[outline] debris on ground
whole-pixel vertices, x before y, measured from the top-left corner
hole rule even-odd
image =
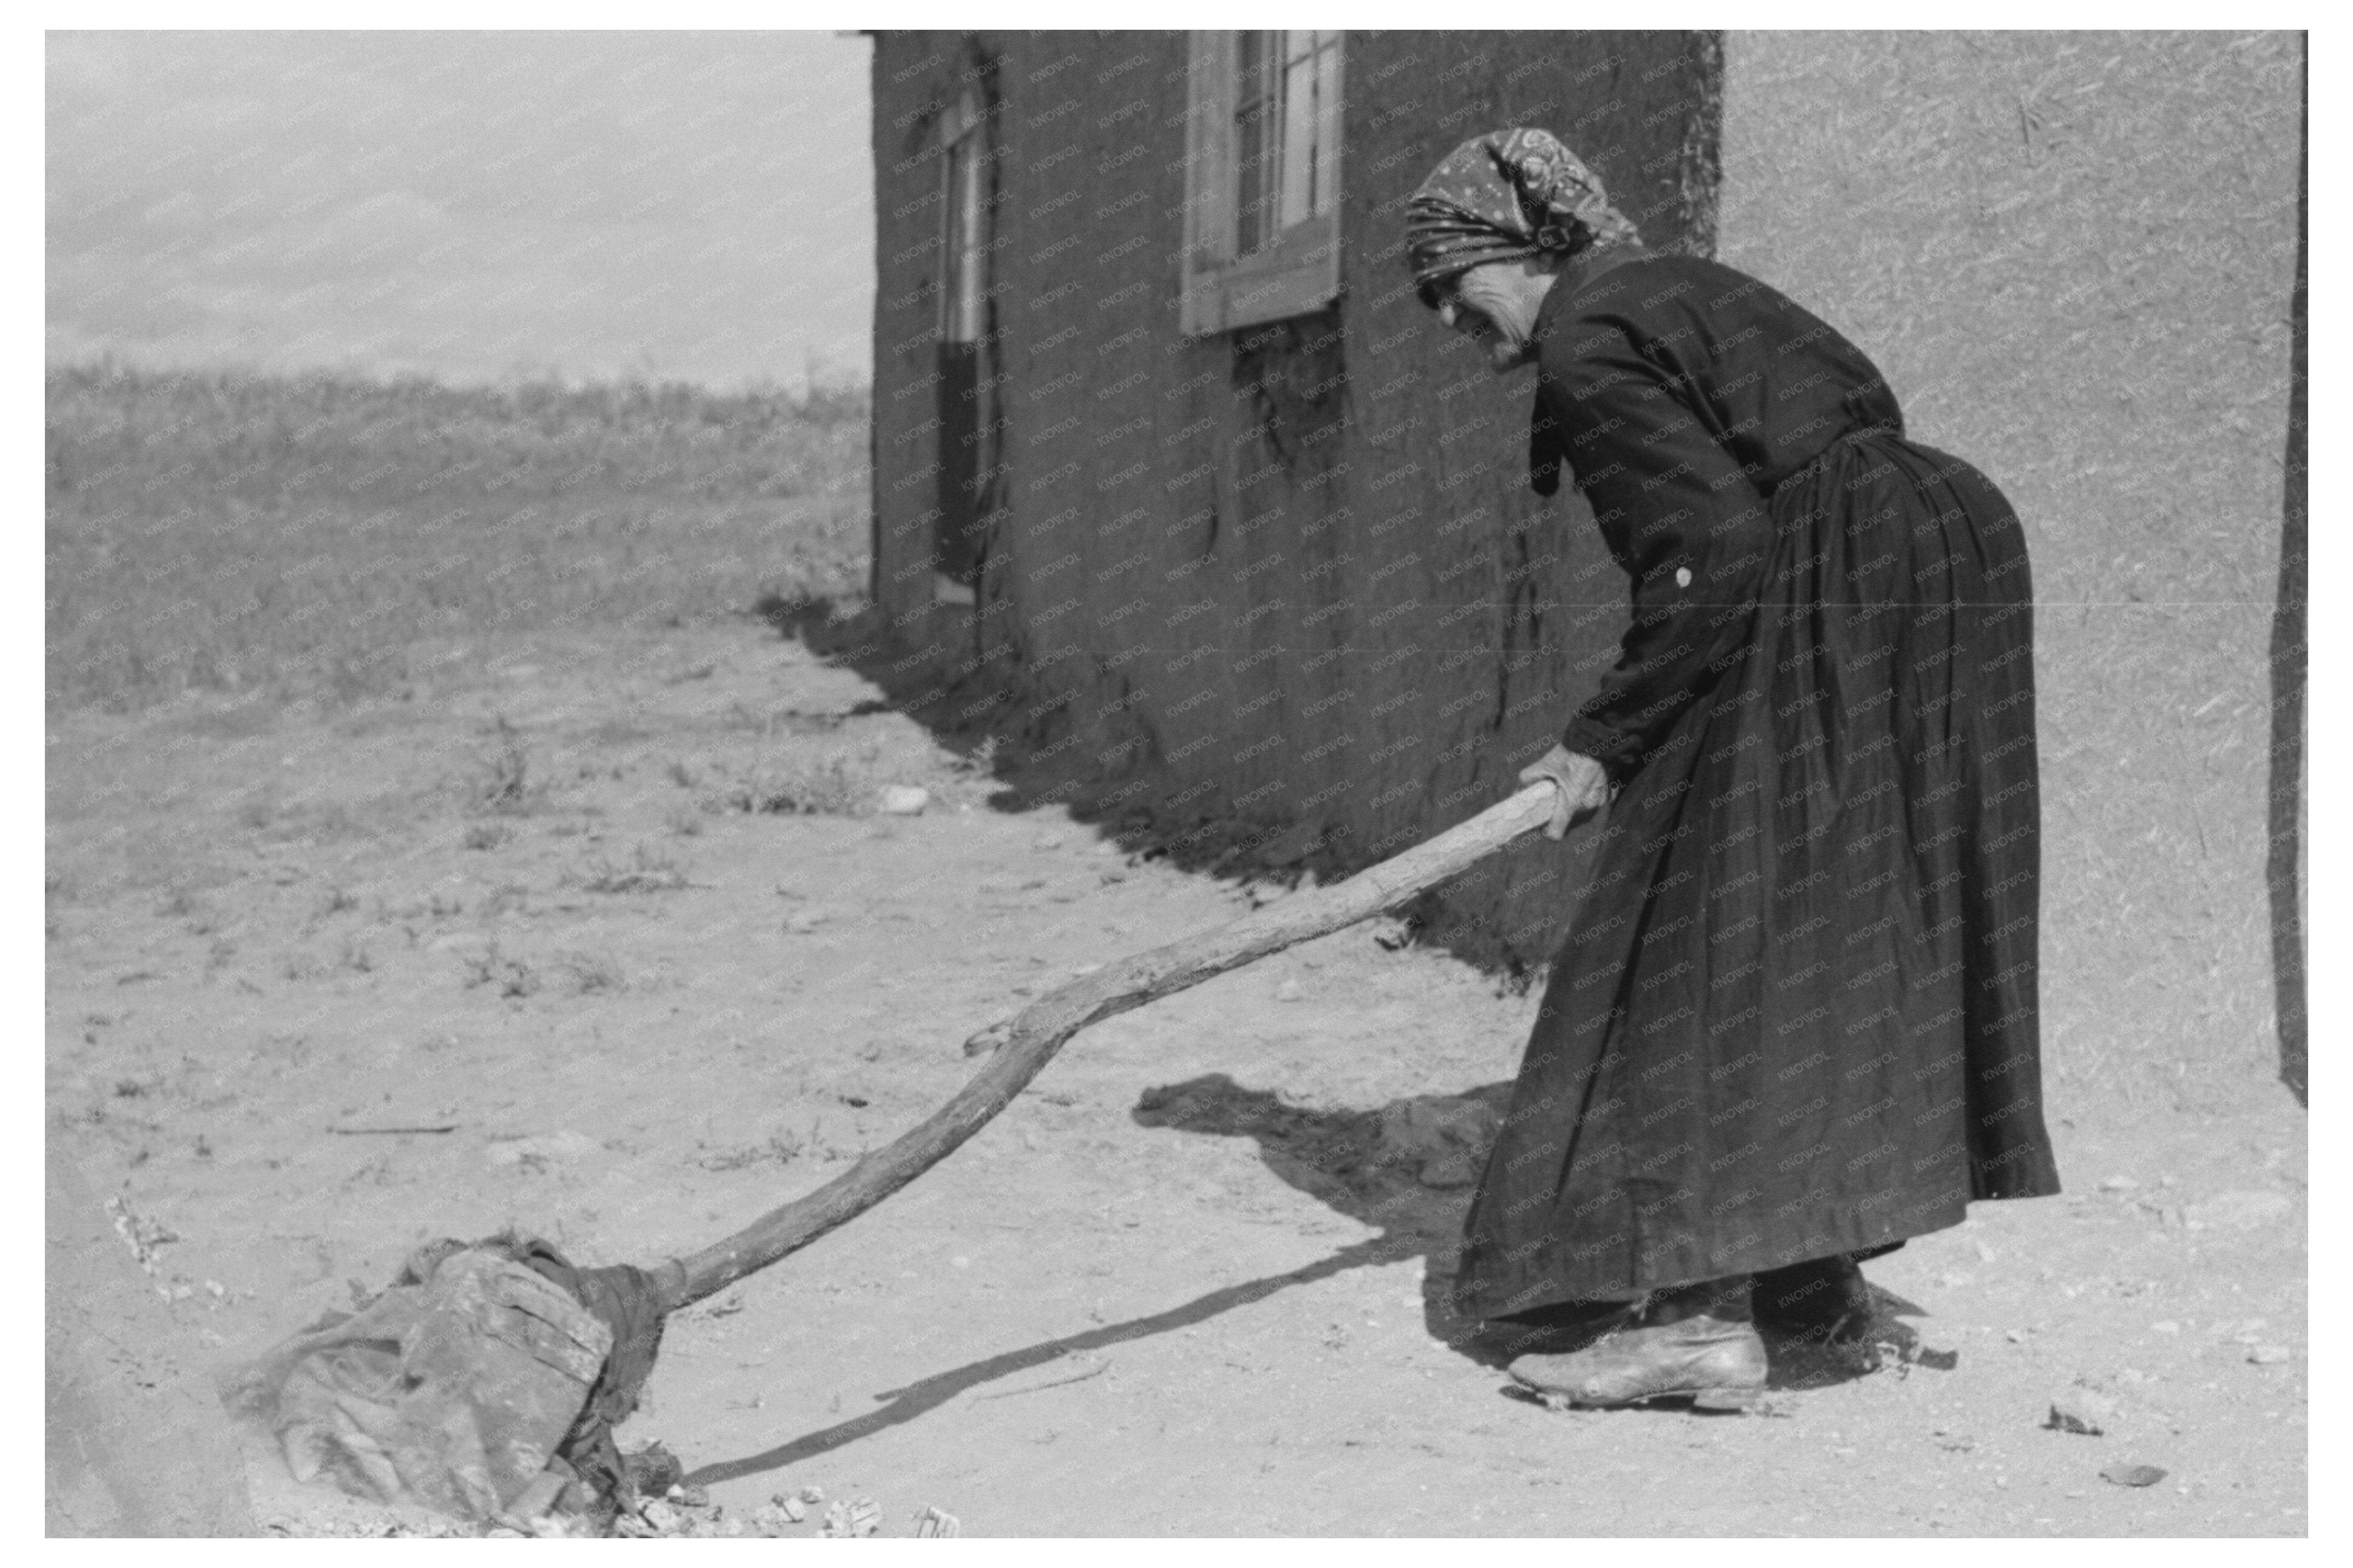
[[[681,1461],[661,1443],[655,1441],[625,1455],[623,1460],[626,1476],[631,1487],[638,1495],[661,1498],[684,1482],[685,1471]]]
[[[920,1539],[941,1538],[955,1538],[961,1536],[961,1524],[956,1516],[934,1506],[928,1506],[914,1516],[914,1535]]]
[[[1869,1341],[1841,1342],[1837,1340],[1810,1347],[1817,1356],[1828,1358],[1829,1366],[1856,1375],[1892,1371],[1899,1381],[1907,1378],[1914,1367],[1949,1372],[1958,1365],[1958,1350],[1928,1348],[1908,1326],[1885,1317],[1873,1324]]]
[[[821,1530],[822,1536],[834,1539],[871,1537],[879,1531],[881,1514],[880,1506],[868,1498],[849,1500],[837,1500],[828,1506]]]
[[[756,1510],[749,1520],[731,1515],[702,1488],[680,1485],[670,1488],[666,1498],[640,1498],[633,1510],[624,1510],[614,1520],[610,1533],[617,1537],[641,1539],[733,1539],[749,1535],[770,1536],[782,1533],[792,1521],[774,1501]]]
[[[899,815],[920,815],[932,800],[928,790],[919,786],[892,785],[882,788],[880,797],[880,810],[883,814]]]
[[[2121,1462],[2104,1467],[2100,1472],[2102,1478],[2113,1484],[2131,1488],[2147,1488],[2163,1480],[2168,1473],[2164,1468],[2150,1465]]]
[[[752,1520],[754,1528],[760,1533],[766,1536],[777,1535],[802,1522],[807,1518],[807,1508],[798,1499],[778,1494],[754,1510]]]
[[[2098,1436],[2116,1423],[2119,1409],[2113,1399],[2084,1387],[2069,1387],[2052,1396],[2044,1425],[2051,1430]]]

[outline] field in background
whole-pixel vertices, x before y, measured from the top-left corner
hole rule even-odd
[[[677,384],[457,389],[429,381],[147,373],[99,366],[53,369],[47,375],[47,694],[50,705],[133,710],[194,688],[351,700],[398,690],[427,641],[538,629],[684,623],[747,609],[765,595],[836,597],[862,593],[867,568],[868,401],[863,389],[720,395]]]

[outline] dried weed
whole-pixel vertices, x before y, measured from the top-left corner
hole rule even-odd
[[[626,894],[682,890],[690,885],[686,869],[668,856],[641,844],[633,851],[629,864],[621,865],[601,859],[592,861],[579,884],[586,892]]]
[[[501,998],[524,998],[540,991],[543,978],[529,962],[505,955],[494,939],[481,953],[466,956],[462,961],[466,969],[466,988],[494,987]]]

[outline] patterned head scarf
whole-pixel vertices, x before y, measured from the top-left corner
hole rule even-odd
[[[1409,200],[1406,211],[1408,260],[1424,304],[1437,308],[1437,284],[1482,263],[1547,254],[1568,257],[1591,249],[1640,240],[1634,225],[1609,205],[1602,183],[1556,137],[1542,130],[1523,127],[1486,133],[1463,143],[1440,164]]]

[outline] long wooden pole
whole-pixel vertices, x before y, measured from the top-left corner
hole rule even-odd
[[[940,1110],[888,1146],[861,1157],[849,1171],[809,1193],[775,1209],[727,1239],[655,1270],[666,1312],[702,1299],[784,1257],[878,1203],[949,1154],[1005,1108],[1074,1033],[1094,1023],[1262,957],[1395,908],[1551,819],[1557,786],[1541,780],[1444,833],[1330,887],[1303,893],[1208,931],[1113,964],[1038,998],[1016,1017],[981,1031],[965,1043],[967,1054],[994,1052],[990,1062]]]

